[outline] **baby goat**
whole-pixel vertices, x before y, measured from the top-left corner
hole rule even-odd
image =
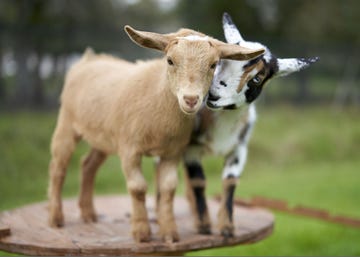
[[[302,58],[280,59],[271,54],[270,50],[260,43],[244,41],[230,17],[226,12],[223,17],[223,28],[227,42],[253,49],[262,48],[266,49],[264,54],[250,61],[237,61],[221,60],[218,64],[206,103],[212,110],[204,108],[198,113],[196,126],[193,132],[192,138],[185,155],[185,166],[187,171],[188,183],[187,193],[195,218],[195,224],[199,233],[206,234],[211,233],[210,222],[204,193],[205,187],[205,176],[201,164],[201,159],[204,154],[211,154],[221,156],[226,159],[222,175],[223,183],[223,190],[220,208],[218,215],[218,224],[221,234],[225,236],[232,236],[234,229],[232,217],[233,196],[238,178],[242,172],[247,158],[247,145],[256,117],[254,101],[260,94],[265,83],[278,76],[284,76],[305,68],[319,59],[313,58],[306,59]]]
[[[49,222],[51,226],[62,226],[64,222],[61,199],[61,191],[70,157],[78,141],[83,138],[91,147],[90,152],[82,163],[82,173],[79,203],[82,218],[86,222],[96,221],[96,215],[93,203],[93,188],[96,171],[109,154],[116,154],[120,157],[129,192],[132,200],[132,235],[137,242],[149,241],[151,234],[145,203],[147,185],[141,170],[141,156],[160,156],[160,161],[158,167],[160,196],[158,209],[160,234],[164,240],[170,242],[179,240],[173,213],[173,199],[177,182],[177,166],[189,141],[194,123],[195,113],[199,110],[211,83],[216,65],[220,58],[239,60],[254,58],[263,53],[263,49],[251,50],[238,45],[227,44],[191,30],[183,29],[171,34],[160,34],[135,30],[126,25],[125,29],[128,35],[133,41],[141,46],[160,50],[167,55],[163,58],[144,62],[132,63],[106,55],[96,55],[88,50],[77,64],[71,68],[67,75],[61,97],[61,105],[56,126],[51,143],[51,152],[49,194]]]

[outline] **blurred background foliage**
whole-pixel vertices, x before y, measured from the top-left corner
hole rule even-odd
[[[333,101],[336,105],[359,104],[359,89],[356,85],[359,81],[360,33],[358,27],[360,23],[360,2],[356,0],[291,0],[242,0],[236,1],[196,0],[76,0],[0,0],[0,108],[40,108],[57,106],[64,75],[71,63],[90,45],[96,50],[111,53],[131,60],[156,56],[156,52],[139,48],[130,41],[123,30],[124,25],[129,24],[139,29],[160,32],[172,32],[181,27],[188,27],[211,35],[219,39],[224,39],[220,20],[224,11],[229,12],[238,26],[245,39],[264,43],[279,57],[292,57],[321,56],[321,61],[310,69],[282,81],[283,87],[266,90],[263,99],[270,101],[288,101],[296,103]]]

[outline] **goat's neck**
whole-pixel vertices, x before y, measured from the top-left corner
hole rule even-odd
[[[248,105],[244,105],[236,109],[228,110],[224,110],[214,111],[214,125],[217,125],[217,123],[219,123],[218,125],[220,126],[225,123],[229,124],[229,125],[233,124],[237,124],[239,121],[245,117],[247,117],[249,110],[250,106]]]
[[[217,134],[225,128],[231,131],[236,132],[240,128],[242,123],[246,122],[249,114],[249,110],[250,106],[246,105],[239,108],[231,110],[219,110],[213,111],[204,106],[198,115],[193,132],[193,137],[197,138],[196,141],[198,140],[206,144],[211,143],[203,141],[210,141],[214,140]]]

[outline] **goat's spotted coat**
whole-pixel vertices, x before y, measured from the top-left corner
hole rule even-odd
[[[247,156],[247,146],[256,118],[255,101],[260,94],[265,84],[276,76],[283,76],[302,69],[317,61],[317,57],[306,59],[302,58],[278,59],[265,46],[256,42],[248,42],[244,40],[228,14],[224,14],[223,25],[225,36],[228,43],[238,44],[251,49],[256,49],[260,47],[266,49],[264,54],[249,61],[237,61],[221,60],[218,64],[206,103],[211,110],[204,107],[198,114],[195,128],[184,158],[188,176],[188,184],[187,193],[195,218],[195,223],[200,233],[211,233],[210,221],[204,193],[205,187],[205,176],[201,164],[201,157],[207,154],[222,156],[226,159],[222,174],[223,186],[221,205],[218,215],[218,224],[221,234],[225,236],[233,236],[232,205],[233,196],[236,186],[237,180],[243,171]]]

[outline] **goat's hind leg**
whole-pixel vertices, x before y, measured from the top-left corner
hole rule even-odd
[[[94,184],[96,174],[99,168],[106,158],[106,154],[96,149],[91,149],[90,153],[84,158],[81,164],[81,184],[79,200],[79,205],[81,212],[81,216],[84,222],[97,222],[97,217],[94,206],[93,202],[93,198]]]
[[[53,135],[51,145],[51,154],[52,156],[49,167],[49,176],[50,174],[49,183],[48,193],[49,201],[49,225],[53,227],[59,227],[64,225],[64,218],[62,209],[61,194],[62,189],[64,181],[66,174],[66,170],[71,157],[73,151],[78,140],[78,138],[75,133],[71,126],[70,122],[63,111],[60,110],[59,116],[56,128]]]
[[[195,219],[195,225],[197,229],[199,234],[211,234],[211,223],[205,196],[205,190],[206,184],[205,175],[200,162],[194,161],[189,162],[185,162],[186,170],[186,192],[187,196],[193,215]]]

